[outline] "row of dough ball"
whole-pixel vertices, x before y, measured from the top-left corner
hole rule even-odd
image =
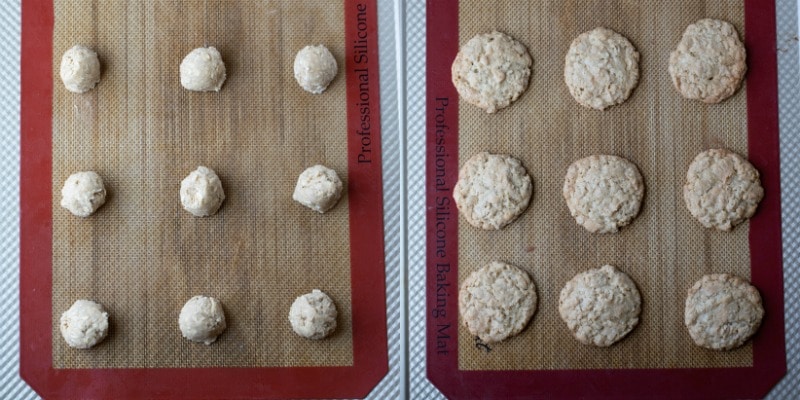
[[[325,292],[315,289],[310,293],[297,297],[290,308],[288,318],[294,332],[307,339],[320,340],[332,334],[336,330],[338,312],[332,299]],[[93,301],[80,299],[76,301],[60,318],[60,331],[67,344],[72,348],[85,349],[93,347],[107,336],[109,316],[102,305]],[[191,341],[211,345],[227,327],[225,315],[222,304],[217,298],[199,295],[189,299],[181,309],[178,319],[178,324],[183,337]]]
[[[687,27],[675,51],[671,52],[668,69],[674,86],[684,97],[708,103],[718,103],[734,94],[740,86],[746,71],[746,51],[734,26],[727,22],[713,19],[703,19]],[[451,73],[454,86],[464,100],[491,113],[508,106],[526,90],[532,71],[533,61],[525,46],[508,35],[496,31],[486,34],[478,34],[461,47],[452,65]],[[609,29],[600,27],[580,35],[572,42],[565,57],[564,80],[571,94],[578,103],[586,107],[599,110],[622,103],[629,97],[639,80],[639,54],[627,38]]]
[[[334,207],[342,196],[343,184],[335,171],[322,165],[315,165],[302,172],[298,179],[293,195],[294,200],[322,214]],[[218,211],[225,197],[221,182],[214,170],[200,165],[196,170],[191,172],[180,184],[180,198],[183,208],[195,216],[201,217],[213,215]],[[76,216],[87,217],[92,214],[105,203],[106,191],[103,180],[96,172],[90,171],[75,172],[67,178],[62,189],[62,199],[60,204]]]
[[[641,308],[641,296],[633,280],[627,274],[608,264],[579,274],[567,282],[560,293],[558,308],[560,316],[577,340],[584,344],[602,347],[609,346],[622,339],[638,325]],[[459,309],[463,324],[471,334],[488,344],[498,342],[521,332],[536,312],[538,299],[535,284],[526,271],[513,265],[495,261],[469,275],[459,289]],[[727,274],[710,274],[702,277],[688,290],[684,313],[684,322],[691,337],[698,346],[716,350],[728,350],[741,346],[758,330],[765,311],[758,290],[743,278]]]
[[[644,182],[636,165],[621,157],[610,155],[594,155],[574,162],[568,167],[562,193],[571,214],[579,225],[594,233],[612,233],[627,225],[638,215],[644,194]],[[698,154],[689,167],[683,191],[686,208],[705,227],[728,231],[754,214],[764,194],[757,170],[746,159],[726,149],[711,149]],[[517,219],[528,207],[533,191],[533,182],[519,159],[507,155],[497,155],[481,152],[470,158],[459,171],[459,179],[453,190],[453,198],[462,216],[473,226],[487,230],[498,230]]]
[[[193,50],[184,58],[180,65],[180,82],[184,88],[193,91],[220,91],[226,78],[226,69],[220,53],[215,47],[201,47]],[[337,75],[338,67],[335,59],[329,50],[323,45],[305,46],[296,55],[293,68],[296,81],[305,90],[314,94],[319,94],[325,91],[328,86]],[[67,90],[76,93],[84,93],[92,89],[100,80],[101,71],[99,59],[97,53],[87,47],[80,45],[75,45],[63,54],[60,69],[60,76]]]

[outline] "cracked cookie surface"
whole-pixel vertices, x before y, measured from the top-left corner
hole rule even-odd
[[[451,70],[452,81],[460,96],[466,101],[483,109],[488,113],[493,113],[508,106],[517,99],[527,89],[532,70],[533,61],[525,46],[508,35],[495,31],[490,33],[476,35],[461,47],[452,65]]]
[[[639,54],[629,40],[617,33],[609,29],[600,27],[582,34],[573,41],[565,57],[564,79],[573,98],[581,105],[598,110],[603,110],[611,106],[620,104],[627,100],[638,83],[639,77]]]
[[[563,188],[563,195],[571,214],[579,225],[593,233],[613,233],[618,231],[620,227],[627,225],[638,215],[644,194],[644,185],[642,177],[635,165],[624,158],[611,155],[594,155],[576,161],[568,167]]]
[[[453,190],[453,198],[462,216],[473,226],[487,230],[497,230],[501,229],[519,217],[528,207],[533,191],[533,182],[519,160],[508,155],[497,155],[486,152],[481,152],[470,158],[462,167],[459,172],[459,179]]]
[[[609,346],[623,338],[638,325],[641,308],[641,298],[636,286],[628,275],[608,265],[578,274],[567,283],[560,293],[559,302],[559,314],[578,341],[585,344],[603,347]]]
[[[728,22],[712,19],[702,19],[687,27],[675,51],[670,54],[669,71],[674,86],[685,98],[697,100],[707,103],[718,103],[733,95],[740,87],[747,69],[746,60],[746,51],[734,26]]]
[[[760,201],[763,197],[764,191],[761,185],[758,171],[744,158],[726,149],[711,149],[698,154],[687,170],[687,181],[683,189],[685,204],[692,215],[705,227],[728,231],[752,216],[755,212]]]
[[[689,334],[698,346],[716,350],[729,350],[743,345],[758,329],[764,314],[761,298],[757,289],[745,280],[737,276],[726,274],[711,274],[703,277],[689,289],[685,307],[685,321]]]
[[[479,270],[472,272],[462,284],[459,293],[459,309],[463,324],[471,334],[477,336],[486,343],[495,343],[517,334],[525,327],[535,312],[537,304],[536,286],[526,271],[512,265],[501,262],[495,261]]]

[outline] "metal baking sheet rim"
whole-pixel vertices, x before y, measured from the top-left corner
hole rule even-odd
[[[426,1],[412,0],[407,5],[406,43],[407,75],[407,115],[420,115],[420,118],[409,118],[407,142],[408,162],[408,214],[418,218],[410,218],[408,227],[409,281],[409,385],[411,398],[440,399],[446,398],[427,378],[426,363],[426,327],[425,280],[426,273],[425,196],[425,140],[426,124],[425,115],[426,93],[425,70],[426,48]],[[790,171],[797,171],[800,163],[800,154],[793,154],[791,148],[800,145],[797,132],[789,130],[798,125],[800,106],[798,102],[798,30],[798,3],[791,0],[776,0],[778,53],[779,117],[781,149],[781,183],[783,231],[785,318],[787,373],[779,384],[775,386],[767,398],[800,398],[800,383],[797,358],[800,354],[800,335],[794,327],[798,327],[798,310],[800,306],[800,273],[797,269],[798,265],[800,230],[790,220],[798,220],[790,212],[798,209],[797,195],[800,190],[799,182],[791,177]]]
[[[402,25],[399,0],[378,0],[378,24],[380,89],[383,168],[384,226],[384,241],[389,371],[366,397],[378,399],[403,397],[405,390],[403,375],[405,368],[405,325],[403,295],[405,291],[400,251],[402,214],[401,205],[402,189],[400,174],[402,168],[401,145],[398,112],[402,99],[397,83],[398,47],[397,27]],[[2,164],[6,173],[3,178],[4,199],[13,199],[12,207],[5,208],[0,215],[7,223],[4,230],[4,261],[0,272],[4,286],[0,303],[6,305],[2,312],[4,320],[12,322],[2,334],[6,349],[0,360],[0,398],[38,398],[37,394],[19,377],[19,182],[20,130],[19,118],[20,92],[19,66],[20,59],[21,0],[0,4],[0,17],[5,21],[1,33],[4,51],[0,59],[0,81],[6,90],[0,95],[5,110],[2,152]]]

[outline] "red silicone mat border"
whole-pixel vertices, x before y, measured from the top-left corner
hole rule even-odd
[[[291,398],[364,398],[388,371],[388,350],[386,326],[386,307],[379,99],[377,0],[345,0],[345,25],[347,98],[348,182],[350,214],[353,367],[257,368],[65,369],[53,369],[52,364],[51,296],[52,286],[52,184],[52,42],[54,15],[52,0],[22,0],[21,114],[20,328],[21,346],[20,374],[44,398],[266,398]],[[372,163],[359,163],[357,158],[365,137],[356,133],[362,121],[356,103],[360,100],[356,68],[368,68],[371,133],[369,137],[372,157]],[[367,59],[358,60],[353,45],[360,32],[366,32],[368,42]],[[358,26],[358,6],[366,9],[367,29]]]
[[[750,161],[759,169],[766,194],[750,224],[751,280],[761,291],[766,311],[762,326],[753,340],[753,367],[742,368],[507,371],[463,371],[458,369],[457,341],[459,330],[457,295],[458,288],[457,241],[459,216],[449,197],[458,173],[458,156],[439,157],[445,166],[444,180],[437,191],[436,178],[436,154],[458,155],[458,95],[450,80],[450,66],[459,48],[458,0],[427,0],[427,132],[426,141],[427,263],[426,284],[427,328],[427,371],[429,380],[449,398],[570,398],[582,397],[603,398],[759,398],[765,396],[786,372],[784,329],[779,164],[779,147],[775,2],[768,1],[745,0],[745,25],[749,67],[747,87],[748,149]],[[437,257],[437,234],[446,236],[445,257]]]

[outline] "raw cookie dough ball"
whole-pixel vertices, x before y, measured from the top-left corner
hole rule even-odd
[[[69,176],[65,182],[61,192],[62,194],[61,206],[77,216],[83,217],[87,217],[93,213],[105,203],[106,196],[106,192],[102,178],[95,172],[89,171],[75,173]]]
[[[698,346],[716,350],[728,350],[741,346],[757,331],[761,323],[764,313],[760,295],[757,289],[745,280],[739,277],[727,274],[713,274],[704,276],[689,289],[685,307],[685,323],[691,337]]]
[[[216,298],[199,295],[193,297],[186,302],[181,311],[178,320],[180,329],[183,336],[193,342],[201,342],[208,345],[214,342],[217,338],[226,328],[226,322],[223,308],[221,302]]]
[[[63,337],[69,346],[74,348],[83,349],[91,348],[101,341],[107,336],[108,328],[108,314],[100,304],[89,300],[77,300],[68,310],[61,315],[60,322],[60,330]]]
[[[200,217],[213,215],[217,212],[225,198],[225,195],[219,178],[213,170],[203,166],[199,166],[196,170],[191,172],[181,183],[180,194],[180,198],[184,209],[196,216]]]
[[[462,216],[473,226],[487,230],[499,230],[512,222],[522,214],[528,206],[533,190],[533,185],[530,177],[519,160],[508,155],[494,155],[487,152],[482,152],[473,156],[464,164],[459,172],[459,179],[453,190],[454,200]]]
[[[490,33],[476,35],[461,47],[452,65],[451,70],[452,81],[460,96],[467,102],[483,109],[488,113],[493,113],[508,106],[514,101],[526,90],[531,74],[533,61],[524,45],[504,33],[495,31]]]
[[[226,78],[226,70],[219,51],[213,47],[202,47],[193,50],[184,58],[180,66],[180,78],[182,86],[188,90],[197,91],[219,91],[223,84]]]
[[[535,284],[526,271],[514,266],[502,262],[494,261],[488,265],[470,274],[462,284],[459,293],[459,309],[464,325],[472,335],[477,335],[484,343],[491,343],[498,342],[515,335],[522,331],[536,311],[537,299]]]
[[[61,63],[60,70],[60,76],[67,90],[76,93],[83,93],[93,88],[100,80],[100,64],[97,53],[86,47],[81,45],[76,45],[64,53]]]
[[[629,96],[638,83],[639,75],[638,63],[639,59],[639,54],[630,42],[623,36],[611,30],[601,27],[582,34],[573,41],[566,55],[564,77],[571,94],[578,103],[586,107],[601,110],[611,106],[623,103]]]
[[[299,297],[294,301],[290,309],[289,316],[289,320],[295,333],[303,337],[314,340],[322,339],[328,336],[335,331],[337,324],[336,320],[338,313],[335,305],[332,299],[326,294],[319,290],[315,289],[310,293],[306,294]]]
[[[335,171],[322,165],[314,165],[301,173],[297,182],[293,195],[293,199],[301,204],[314,210],[320,213],[324,213],[334,207],[341,197],[343,188],[342,182]]]
[[[623,158],[611,155],[595,155],[575,161],[568,169],[563,188],[563,195],[571,214],[579,225],[594,233],[610,233],[617,232],[619,228],[628,224],[639,212],[644,192],[643,180],[636,166]]]
[[[638,324],[641,304],[640,295],[634,283],[627,274],[617,270],[612,266],[606,265],[600,268],[587,271],[577,275],[565,285],[560,294],[559,301],[559,312],[562,319],[581,343],[603,347],[609,346],[623,338]]]
[[[700,153],[691,164],[687,173],[687,181],[683,189],[685,203],[691,214],[705,227],[728,231],[754,214],[764,193],[760,183],[758,171],[746,160],[737,154],[725,149],[712,149]]]
[[[314,46],[307,46],[300,50],[295,57],[293,69],[295,78],[300,86],[305,90],[314,94],[319,94],[325,91],[337,74],[338,69],[336,61],[331,52],[323,45],[318,45]]]
[[[747,69],[746,60],[746,51],[734,26],[727,22],[713,19],[703,19],[687,27],[676,50],[671,53],[669,63],[669,70],[674,86],[685,98],[698,100],[707,103],[718,103],[733,95],[740,86]]]

